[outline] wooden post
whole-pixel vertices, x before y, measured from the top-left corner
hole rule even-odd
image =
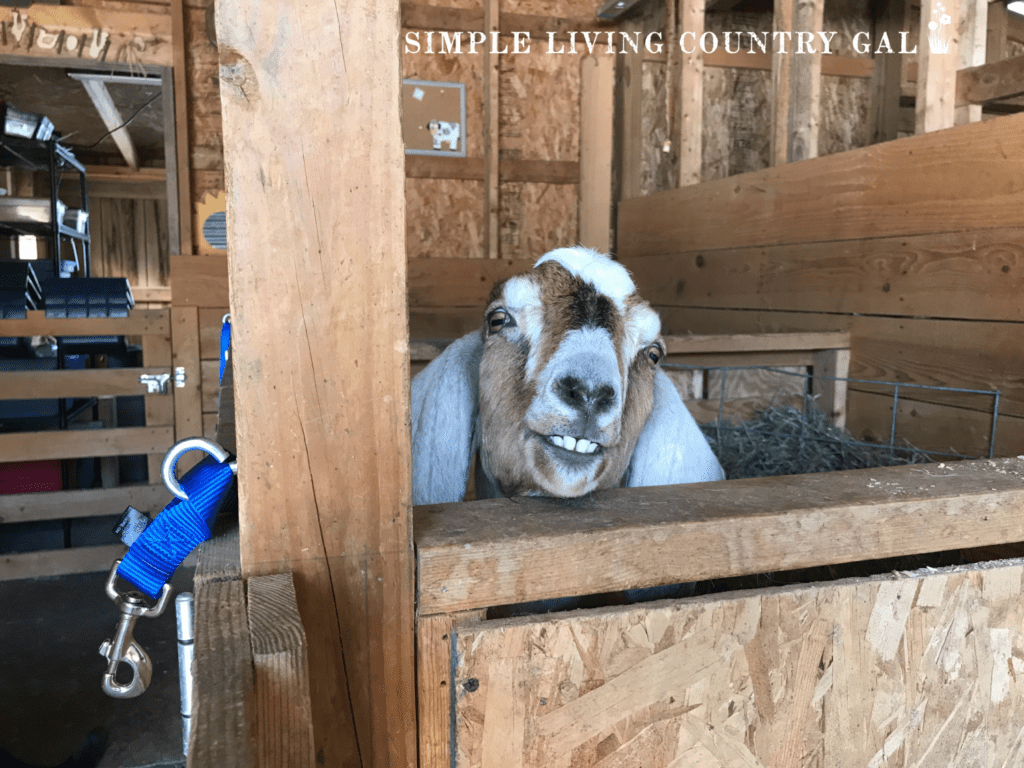
[[[181,253],[190,254],[194,253],[192,226],[192,207],[190,153],[188,122],[188,100],[186,50],[185,0],[171,0],[170,11],[171,15],[173,44],[174,118],[176,134],[176,167],[178,218]],[[169,206],[175,203],[170,197],[168,201]]]
[[[498,33],[500,29],[499,0],[484,0],[484,28],[488,38],[484,52],[483,96],[484,100],[484,205],[484,253],[487,258],[500,258],[500,231],[499,120],[500,116],[499,95],[500,86],[499,82],[500,66],[499,56],[495,51],[501,48]]]
[[[216,10],[224,133],[242,567],[245,577],[292,571],[308,648],[317,764],[412,767],[416,759],[408,353],[403,147],[400,126],[399,3],[359,0],[349,3],[253,4],[239,0],[219,0]]]
[[[643,55],[627,47],[625,53],[615,57],[618,65],[617,76],[618,95],[617,100],[621,107],[618,117],[621,121],[618,135],[619,201],[641,196],[642,120],[642,103],[643,99],[642,82]],[[643,30],[642,23],[634,18],[622,22],[621,28],[627,35]]]
[[[876,54],[871,82],[871,106],[868,143],[872,144],[896,139],[898,135],[900,114],[902,55],[897,52]],[[894,51],[898,51],[899,36],[905,15],[905,0],[882,0],[875,22],[875,39],[880,41],[884,33]]]
[[[606,253],[611,249],[612,176],[614,104],[614,59],[608,56],[586,56],[581,61],[580,181],[579,186],[580,210],[579,239],[581,244]]]
[[[771,57],[772,119],[770,150],[770,165],[785,165],[789,160],[789,126],[790,74],[793,56],[776,51]],[[793,30],[793,7],[795,0],[778,0],[774,3],[773,18],[773,32],[789,32]],[[786,52],[791,50],[787,43]]]
[[[1008,38],[1008,12],[1006,3],[1001,0],[996,0],[988,5],[987,12],[987,24],[986,63],[993,63],[1002,60],[1007,57]]]
[[[915,133],[924,133],[950,127],[955,123],[955,91],[958,56],[959,0],[922,0],[920,34],[918,45],[918,69],[915,105]],[[935,53],[931,49],[931,45],[935,45]],[[934,22],[935,28],[929,29]]]
[[[986,64],[987,21],[989,0],[960,0],[960,38],[958,54],[958,70]],[[982,117],[982,106],[973,104],[955,107],[954,122],[958,124],[981,121]]]
[[[690,53],[683,52],[679,74],[680,110],[678,138],[673,137],[679,157],[678,182],[679,187],[700,183],[702,170],[702,132],[703,78],[704,62],[699,42],[704,31],[705,11],[705,0],[681,0],[679,8],[679,33],[693,32],[695,42]],[[674,36],[667,41],[670,48],[677,46],[678,36]]]

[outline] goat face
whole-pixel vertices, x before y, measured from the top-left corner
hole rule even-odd
[[[652,410],[656,364],[664,354],[658,315],[638,295],[627,271],[608,257],[583,248],[563,248],[546,254],[531,272],[508,279],[494,287],[485,313],[480,378],[480,457],[483,469],[504,495],[540,494],[558,497],[577,497],[597,489],[620,486],[642,429]]]

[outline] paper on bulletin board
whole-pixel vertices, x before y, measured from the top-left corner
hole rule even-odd
[[[466,123],[465,84],[457,83],[408,79],[403,81],[402,94],[403,118],[403,136],[406,154],[465,157],[465,127]]]

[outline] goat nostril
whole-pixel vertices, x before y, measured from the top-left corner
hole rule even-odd
[[[557,381],[555,391],[559,398],[569,405],[578,409],[604,411],[611,407],[615,401],[615,391],[613,387],[606,384],[594,387],[590,387],[580,380],[572,376],[567,376]]]

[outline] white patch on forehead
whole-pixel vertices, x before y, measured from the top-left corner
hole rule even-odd
[[[569,272],[594,285],[597,290],[611,299],[619,310],[623,310],[625,299],[635,292],[636,288],[627,270],[608,256],[588,248],[580,247],[561,248],[548,252],[537,261],[534,268],[547,261],[553,261],[561,265]]]

